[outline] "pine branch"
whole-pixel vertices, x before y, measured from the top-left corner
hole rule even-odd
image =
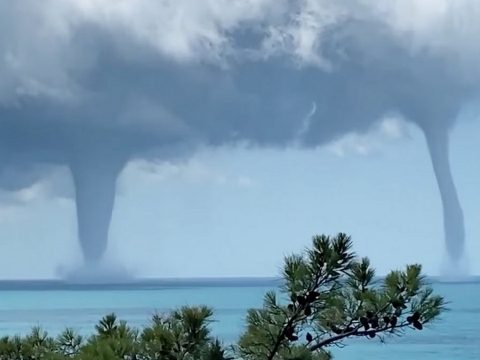
[[[384,332],[388,330],[392,332],[394,331],[411,325],[410,323],[406,322],[398,325],[393,328],[390,326],[385,326],[381,328],[373,330],[367,330],[359,331],[360,327],[348,332],[331,337],[321,341],[310,347],[309,350],[313,352],[316,351],[333,343],[338,342],[348,337],[353,336],[369,336],[373,332],[376,334]]]

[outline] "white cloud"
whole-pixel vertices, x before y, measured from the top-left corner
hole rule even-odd
[[[14,198],[18,200],[19,202],[23,203],[27,203],[37,199],[41,197],[44,193],[44,187],[42,183],[41,182],[37,182],[29,187],[19,190],[14,193]]]
[[[7,204],[13,206],[20,206],[27,205],[33,202],[48,199],[53,199],[60,203],[71,203],[74,196],[74,191],[70,171],[65,167],[50,167],[42,173],[42,177],[38,181],[34,181],[31,185],[13,191],[5,190],[0,188],[0,203]]]
[[[303,0],[298,2],[298,7],[296,10],[286,9],[292,13],[288,22],[269,26],[268,34],[263,43],[263,50],[269,55],[280,53],[292,55],[298,63],[307,64],[312,64],[328,70],[331,66],[328,59],[323,57],[321,49],[323,33],[343,19],[348,13],[348,9],[341,7],[337,1],[321,0]]]
[[[244,23],[261,21],[275,13],[275,9],[283,7],[284,0],[205,0],[201,1],[191,0],[141,0],[133,2],[128,0],[70,0],[71,5],[84,21],[94,22],[99,26],[117,33],[127,34],[137,41],[152,47],[159,51],[164,55],[180,60],[209,60],[218,61],[231,51],[229,33]]]
[[[73,66],[79,66],[83,57],[75,44],[70,42],[71,38],[71,32],[70,19],[73,18],[64,3],[53,0],[39,2],[28,0],[11,2],[1,2],[0,7],[0,77],[2,81],[0,85],[0,102],[13,102],[16,97],[29,96],[46,96],[62,101],[71,100],[76,89],[76,83],[67,75]]]
[[[332,27],[348,19],[359,19],[368,22],[385,24],[404,47],[417,51],[425,49],[460,64],[468,64],[470,71],[477,68],[476,63],[480,53],[480,47],[476,37],[480,30],[480,2],[468,0],[395,0],[386,1],[300,0],[291,2],[287,0],[75,0],[20,0],[0,3],[0,78],[0,101],[11,101],[20,96],[47,96],[62,100],[72,100],[82,92],[71,72],[86,69],[95,62],[96,49],[88,48],[74,37],[88,26],[104,29],[110,39],[125,52],[132,52],[131,41],[155,50],[162,55],[181,61],[211,61],[222,64],[230,56],[238,52],[232,41],[232,32],[240,27],[263,29],[263,46],[260,52],[264,56],[281,53],[289,56],[299,62],[330,68],[330,60],[322,54],[322,39]]]
[[[135,181],[140,181],[147,185],[172,181],[176,182],[180,181],[188,183],[199,183],[207,185],[212,185],[248,188],[255,185],[254,179],[244,174],[237,174],[225,171],[219,167],[197,158],[193,158],[185,162],[179,163],[164,162],[158,163],[141,160],[131,162],[124,171],[124,175],[120,186],[123,190],[123,184]]]
[[[286,0],[137,0],[47,0],[40,2],[33,0],[20,0],[0,4],[0,103],[10,103],[23,96],[44,96],[63,101],[75,100],[82,92],[76,80],[79,71],[87,69],[94,64],[97,51],[95,42],[79,42],[75,35],[81,35],[88,26],[104,30],[111,42],[129,56],[138,49],[133,50],[132,43],[153,49],[162,55],[180,61],[206,61],[222,63],[232,51],[230,33],[238,27],[251,22],[259,23],[285,11]],[[76,72],[76,78],[71,75],[72,71]]]
[[[388,26],[406,48],[414,52],[426,50],[439,56],[447,58],[459,67],[457,71],[462,71],[464,67],[469,72],[474,71],[478,74],[477,68],[478,58],[480,54],[480,48],[477,36],[480,30],[480,24],[477,20],[480,16],[480,2],[468,0],[410,0],[370,1],[363,0],[364,3],[369,4],[373,17],[381,21]]]
[[[325,145],[326,150],[339,157],[344,157],[350,155],[354,155],[367,156],[381,151],[384,147],[410,137],[410,126],[404,121],[396,117],[387,117],[374,125],[370,130],[365,133],[359,133],[351,132]]]
[[[37,182],[32,185],[26,188],[21,189],[16,191],[8,191],[0,190],[0,198],[2,203],[6,203],[12,206],[19,206],[27,204],[38,199],[44,198],[45,193],[46,195],[45,182]]]
[[[379,123],[378,128],[379,133],[384,136],[388,139],[395,140],[404,138],[409,137],[409,132],[407,124],[402,120],[396,117],[386,117]]]

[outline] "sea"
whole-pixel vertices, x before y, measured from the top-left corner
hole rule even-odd
[[[40,326],[52,335],[56,335],[68,326],[85,335],[92,333],[96,322],[105,314],[113,312],[121,319],[126,320],[132,325],[140,327],[149,323],[152,314],[177,308],[184,305],[208,305],[214,309],[215,320],[212,324],[213,334],[227,344],[234,342],[244,330],[244,322],[247,309],[260,306],[265,292],[278,286],[278,279],[243,279],[179,279],[145,280],[121,284],[70,284],[59,281],[0,281],[0,335],[25,334],[34,326]],[[437,293],[443,295],[449,303],[449,309],[439,320],[422,331],[408,331],[403,337],[388,337],[384,340],[359,338],[346,341],[342,346],[329,348],[337,360],[386,359],[391,360],[416,359],[431,360],[480,359],[480,279],[460,282],[443,282],[431,279],[432,285]]]

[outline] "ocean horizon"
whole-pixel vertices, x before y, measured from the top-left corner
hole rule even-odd
[[[109,289],[120,288],[159,287],[230,287],[253,286],[278,286],[282,281],[282,277],[268,276],[241,276],[237,277],[149,277],[105,279],[100,278],[96,279],[88,278],[64,279],[60,278],[44,279],[0,279],[0,290],[30,290],[35,289],[39,290],[70,289]],[[470,275],[468,276],[455,277],[443,276],[425,276],[426,280],[431,284],[439,283],[450,284],[457,284],[480,283],[480,275]],[[377,276],[374,281],[381,281],[385,276]]]

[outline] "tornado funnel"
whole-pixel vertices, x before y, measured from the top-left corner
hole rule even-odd
[[[446,248],[450,260],[457,264],[461,259],[464,254],[465,240],[465,233],[463,212],[458,197],[450,166],[449,155],[449,132],[448,127],[441,124],[436,125],[424,130],[434,171],[441,197],[443,208],[443,216],[445,239]]]
[[[70,166],[75,188],[78,236],[82,251],[84,260],[87,265],[98,264],[101,260],[107,248],[109,230],[115,198],[117,177],[122,169],[124,162],[117,158],[113,158],[102,151],[89,151],[73,157]]]

